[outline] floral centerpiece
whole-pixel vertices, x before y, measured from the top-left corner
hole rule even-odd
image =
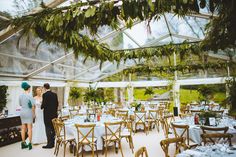
[[[220,115],[214,112],[210,111],[202,111],[199,115],[200,121],[203,121],[204,119],[204,122],[201,122],[205,125],[210,125],[209,118],[212,118],[210,117],[215,118],[220,118]]]

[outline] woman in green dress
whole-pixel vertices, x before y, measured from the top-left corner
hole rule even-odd
[[[22,149],[27,148],[29,148],[30,151],[32,148],[32,143],[31,145],[32,137],[32,126],[33,120],[35,116],[35,101],[31,94],[30,93],[30,86],[27,82],[23,82],[21,85],[21,86],[24,90],[24,93],[20,95],[19,100],[19,105],[21,106],[21,110],[20,115],[22,125],[21,128],[21,134],[22,140],[21,147]],[[28,130],[29,144],[27,145],[25,141],[26,130]]]

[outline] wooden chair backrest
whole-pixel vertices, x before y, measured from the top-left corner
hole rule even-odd
[[[205,133],[201,134],[202,142],[203,140],[204,145],[209,144],[213,144],[213,145],[217,143],[221,143],[224,142],[222,143],[228,142],[230,146],[232,146],[231,137],[232,139],[233,135],[229,133],[224,134],[220,133],[204,134]],[[224,141],[221,141],[222,140]]]
[[[217,133],[215,132],[222,133],[226,133],[228,131],[229,127],[215,127],[201,126],[202,132],[205,133]]]
[[[176,138],[179,137],[186,137],[187,143],[188,146],[190,141],[189,136],[189,125],[184,125],[180,124],[182,125],[179,124],[171,123],[174,133],[174,134]],[[181,129],[181,133],[178,133],[177,129],[178,130],[180,131]]]
[[[57,138],[61,140],[66,139],[66,133],[65,126],[64,122],[57,118],[54,118],[52,121],[55,132]]]
[[[146,121],[146,111],[136,111],[134,112],[135,118],[134,122],[135,120],[135,123],[145,123]]]
[[[160,118],[159,115],[159,111],[157,110],[149,110],[149,116],[147,116],[151,119],[158,120],[156,119]]]
[[[161,141],[160,143],[161,147],[165,154],[165,157],[169,157],[169,145],[172,144],[176,144],[175,156],[179,153],[182,147],[185,149],[187,149],[187,147],[185,143],[185,138],[181,137],[177,137],[179,138],[169,138]]]
[[[135,157],[148,157],[148,155],[146,147],[142,147],[138,149],[135,153]]]
[[[127,121],[128,119],[128,114],[124,113],[119,113],[119,111],[116,115],[117,117],[122,119],[123,121]]]
[[[163,123],[164,131],[163,129],[166,139],[168,136],[169,130],[172,126],[171,127],[171,123],[175,121],[174,115],[168,115],[164,116],[164,118],[160,121]]]
[[[108,141],[120,140],[121,136],[121,129],[123,121],[118,121],[120,122],[107,122],[103,123],[105,124],[105,139]]]
[[[201,126],[201,127],[203,134],[201,134],[201,137],[204,144],[205,145],[210,143],[211,144],[220,143],[221,140],[223,139],[223,140],[227,139],[227,141],[231,146],[231,141],[232,135],[227,133],[227,132],[229,128],[227,127],[213,127]]]
[[[82,144],[83,142],[90,143],[94,143],[94,129],[96,125],[97,124],[75,124],[76,130],[77,128],[78,142],[79,140]]]

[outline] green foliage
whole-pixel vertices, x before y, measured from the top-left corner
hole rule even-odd
[[[85,91],[84,96],[84,101],[88,103],[90,105],[91,103],[95,103],[100,104],[103,102],[105,102],[104,96],[104,92],[103,89],[95,89],[91,87],[90,87]]]
[[[62,7],[58,8],[45,8],[40,12],[36,13],[9,21],[8,23],[17,26],[22,26],[26,32],[33,31],[35,35],[47,42],[50,43],[62,44],[62,46],[68,49],[72,48],[77,56],[80,53],[89,53],[91,57],[96,58],[102,57],[106,57],[108,51],[106,46],[103,44],[99,44],[97,40],[90,40],[87,35],[77,34],[86,28],[90,31],[91,35],[96,35],[99,27],[105,25],[111,26],[115,30],[118,26],[118,17],[125,21],[128,28],[133,26],[133,21],[138,19],[142,21],[145,20],[149,21],[147,26],[152,19],[158,20],[161,15],[166,12],[174,11],[175,14],[182,16],[184,16],[193,12],[198,12],[199,8],[197,2],[198,1],[188,1],[185,3],[182,1],[157,1],[151,2],[150,0],[138,1],[127,1],[123,0],[122,6],[115,4],[119,1],[100,1],[84,3],[82,2],[74,3],[69,6]],[[88,6],[89,3],[89,7],[85,8],[84,6]],[[221,2],[216,2],[220,4],[221,6]],[[96,5],[97,2],[100,5]],[[106,51],[103,53],[101,52]]]
[[[70,89],[69,96],[71,99],[76,100],[80,98],[81,97],[81,93],[79,88],[77,87],[71,87]]]
[[[83,101],[80,99],[82,94],[81,95],[82,92],[80,88],[76,87],[71,87],[69,93],[68,104],[72,106],[80,105],[79,104],[79,102]]]
[[[141,103],[138,103],[134,102],[130,104],[131,107],[135,107],[135,110],[138,111],[141,107],[142,106]]]
[[[200,118],[204,118],[202,117],[207,118],[211,117],[215,117],[218,115],[214,112],[210,111],[202,111],[199,115]]]
[[[7,95],[8,97],[7,91],[8,87],[6,86],[0,86],[0,113],[4,108],[5,106],[6,108],[7,100]]]
[[[114,88],[104,88],[104,101],[107,102],[113,102],[114,100]]]
[[[198,91],[200,95],[200,100],[207,101],[213,97],[213,93],[215,93],[215,88],[209,85],[201,85],[198,89]]]
[[[208,24],[206,28],[207,31],[206,36],[202,43],[202,46],[204,49],[216,51],[220,49],[233,48],[235,48],[236,44],[236,30],[235,32],[236,24],[236,4],[235,0],[230,0],[218,1],[210,0],[210,8],[213,12],[213,10],[217,10],[218,14],[218,16],[214,17]]]
[[[154,93],[154,91],[152,87],[147,87],[149,88],[146,88],[144,95],[153,95]]]
[[[101,64],[106,61],[116,62],[119,64],[122,60],[126,61],[128,59],[141,59],[146,58],[147,60],[154,57],[168,57],[170,62],[170,54],[176,53],[183,59],[192,54],[201,56],[203,52],[202,50],[212,49],[217,50],[220,48],[235,47],[235,40],[236,36],[234,30],[236,22],[235,4],[234,0],[220,1],[216,1],[210,0],[208,4],[203,1],[199,4],[197,0],[171,1],[157,0],[153,1],[149,0],[137,1],[132,1],[122,0],[122,4],[120,6],[119,1],[90,1],[85,3],[80,1],[69,6],[54,8],[43,7],[42,11],[3,22],[2,25],[11,25],[14,27],[18,27],[23,28],[23,34],[28,34],[32,33],[46,42],[60,45],[67,50],[72,49],[76,57],[81,53],[85,58],[84,62],[89,58],[93,58],[97,61],[101,61]],[[105,25],[109,26],[113,29],[118,29],[118,24],[120,19],[124,21],[127,27],[131,28],[136,20],[147,21],[147,29],[150,30],[150,24],[151,20],[157,20],[165,13],[173,12],[179,16],[185,16],[190,14],[199,12],[199,6],[202,8],[209,8],[212,13],[218,14],[218,16],[211,18],[213,19],[207,28],[207,37],[202,44],[188,44],[184,43],[178,46],[173,46],[173,44],[152,48],[133,49],[126,51],[114,51],[110,50],[107,44],[101,43],[93,37],[89,38],[90,35],[97,36],[98,28]],[[207,66],[214,69],[224,68],[226,64],[214,65],[210,63],[207,65],[179,65],[175,67],[164,67],[156,68],[156,71],[171,71],[176,70],[181,71],[198,69],[203,69]],[[89,30],[89,35],[78,33],[85,30]]]
[[[191,64],[172,66],[173,65],[166,66],[162,66],[156,65],[151,67],[148,65],[142,64],[138,64],[137,66],[126,69],[122,72],[126,75],[130,74],[131,73],[137,73],[150,74],[154,72],[155,73],[173,73],[176,71],[182,72],[183,74],[185,73],[196,72],[199,70],[206,70],[210,69],[216,71],[222,69],[228,70],[227,69],[227,67],[228,63],[224,63],[218,62],[220,63],[216,63],[196,64]]]
[[[145,95],[145,93],[146,89],[142,88],[134,88],[134,98],[137,100],[144,100],[144,101],[149,99],[153,97],[152,95]],[[154,90],[153,88],[154,94],[162,94],[168,91],[165,89],[159,89],[155,88]]]

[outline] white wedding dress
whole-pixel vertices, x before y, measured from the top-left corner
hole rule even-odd
[[[32,139],[32,143],[35,144],[39,144],[46,143],[47,141],[45,127],[43,116],[43,110],[41,110],[41,104],[42,102],[35,99],[35,114],[36,118],[35,119],[35,123],[33,124]]]

